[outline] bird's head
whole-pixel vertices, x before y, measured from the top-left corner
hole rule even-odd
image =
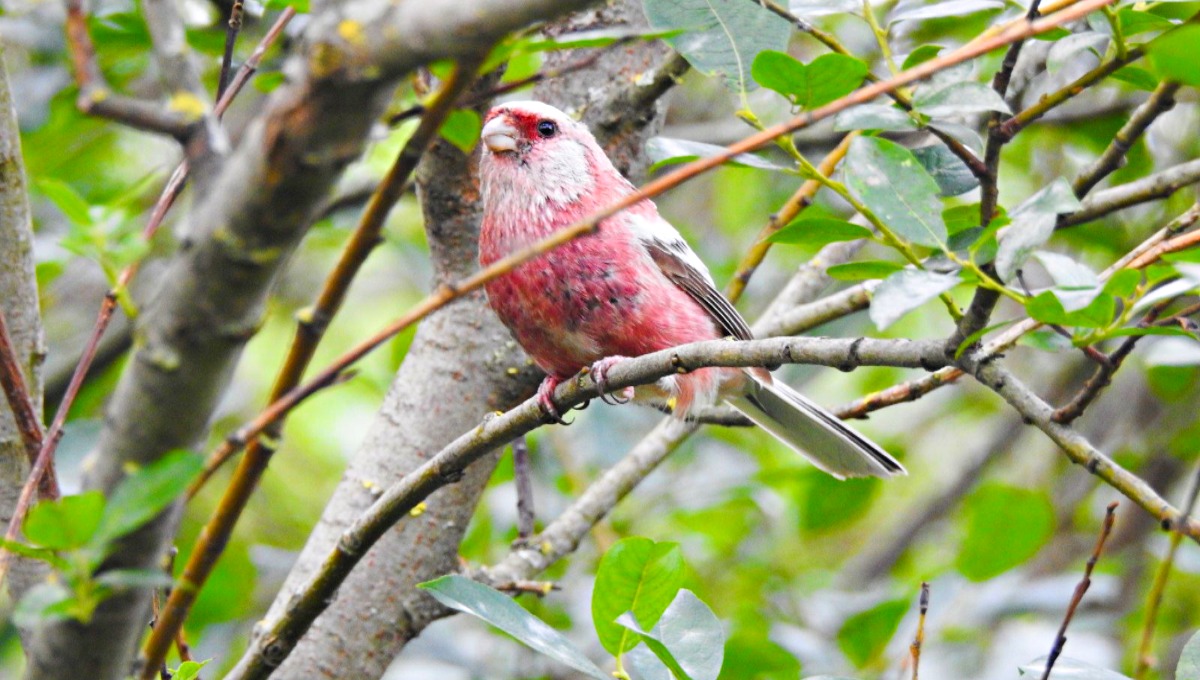
[[[487,114],[481,133],[483,145],[481,164],[485,201],[508,198],[532,201],[535,205],[575,203],[582,197],[612,182],[625,183],[586,127],[555,107],[537,101],[520,101],[498,105]]]

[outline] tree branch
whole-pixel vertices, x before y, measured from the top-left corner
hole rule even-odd
[[[7,370],[11,378],[24,384],[24,401],[29,405],[23,420],[32,420],[33,424],[19,425],[14,409],[0,408],[0,522],[6,526],[12,523],[29,470],[29,428],[40,425],[42,405],[42,363],[46,352],[40,315],[33,248],[34,240],[26,177],[18,124],[4,56],[4,47],[0,41],[0,314],[6,322],[8,338],[11,342],[14,365]],[[8,583],[8,591],[12,600],[17,600],[46,571],[43,563],[17,558]]]
[[[995,361],[980,360],[972,356],[967,358],[961,363],[963,370],[971,374],[982,384],[996,392],[1030,423],[1037,427],[1056,443],[1067,457],[1127,497],[1157,519],[1164,530],[1176,530],[1200,543],[1200,522],[1187,517],[1163,498],[1142,479],[1122,467],[1096,448],[1081,434],[1071,427],[1053,422],[1054,409],[1035,394],[1014,375]]]

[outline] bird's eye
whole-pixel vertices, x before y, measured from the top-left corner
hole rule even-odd
[[[548,120],[542,120],[537,123],[536,129],[539,135],[544,138],[549,138],[554,136],[558,131],[558,127],[555,122]]]

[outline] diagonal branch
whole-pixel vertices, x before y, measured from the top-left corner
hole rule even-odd
[[[1041,399],[1014,374],[1001,366],[999,362],[967,357],[962,363],[962,368],[982,384],[996,392],[1030,423],[1042,430],[1055,443],[1072,462],[1080,465],[1154,516],[1165,530],[1176,530],[1200,543],[1200,522],[1190,518],[1172,505],[1139,477],[1122,467],[1095,447],[1081,434],[1071,427],[1054,422],[1054,408]]]
[[[263,636],[255,643],[255,649],[232,677],[244,680],[266,677],[269,667],[283,660],[369,548],[435,490],[459,480],[467,466],[490,451],[544,424],[547,417],[534,397],[510,411],[487,419],[473,430],[462,435],[388,490],[344,532],[319,569],[297,589],[286,609],[276,620],[267,622]],[[714,341],[695,343],[621,361],[607,374],[607,386],[612,390],[653,382],[659,378],[708,366],[769,366],[787,363],[809,363],[836,367],[845,370],[864,365],[884,365],[917,368],[938,365],[943,358],[939,341],[879,340],[865,339],[778,338],[740,342]],[[553,399],[560,413],[600,395],[591,377],[581,376],[560,385]]]

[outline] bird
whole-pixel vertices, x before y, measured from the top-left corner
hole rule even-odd
[[[709,367],[661,379],[657,383],[606,397],[606,373],[619,361],[688,343],[730,337],[743,341],[754,337],[743,317],[717,289],[705,264],[648,198],[600,222],[597,229],[515,267],[484,285],[489,305],[536,365],[547,374],[538,390],[538,404],[551,421],[563,422],[551,398],[557,385],[587,368],[606,402],[636,400],[671,404],[673,414],[681,419],[721,399],[827,473],[837,478],[906,475],[906,469],[883,449],[804,396],[777,380],[764,368]],[[481,131],[479,264],[484,267],[630,195],[636,189],[613,165],[586,126],[552,105],[536,101],[514,101],[496,105],[485,115]]]

